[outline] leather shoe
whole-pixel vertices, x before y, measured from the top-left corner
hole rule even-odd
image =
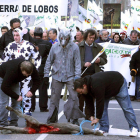
[[[135,100],[135,96],[130,96],[130,100],[133,101]]]

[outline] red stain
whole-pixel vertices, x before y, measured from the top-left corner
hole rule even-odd
[[[59,128],[55,128],[51,126],[44,126],[46,125],[42,126],[44,125],[40,126],[40,130],[39,133],[45,133],[55,131],[59,131],[60,129]]]
[[[27,129],[29,134],[33,134],[37,133],[35,129],[31,128],[26,128],[25,127],[26,131]]]
[[[41,125],[39,127],[39,131],[37,131],[37,130],[33,128],[27,127],[24,129],[28,130],[28,134],[42,133],[46,133],[50,132],[59,131],[60,129],[59,128],[55,128],[51,126]]]

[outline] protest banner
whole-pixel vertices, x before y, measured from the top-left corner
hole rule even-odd
[[[89,28],[94,28],[94,22],[93,24],[94,19],[91,14],[90,16],[89,14],[89,18],[87,18],[87,10],[82,7],[79,5],[79,19],[80,23],[78,24],[82,24],[77,27],[81,27],[82,30],[85,30]],[[98,25],[97,23],[96,27]]]
[[[130,72],[129,63],[131,59],[131,57],[138,49],[138,45],[129,45],[113,43],[110,43],[108,47],[107,47],[105,51],[107,56],[107,59],[108,61],[106,65],[104,65],[105,71],[117,71],[119,72],[125,77],[128,84],[128,89],[129,95],[135,95],[135,82],[131,82],[131,77]],[[131,56],[129,57],[121,57],[123,56],[120,56],[124,54],[130,54],[127,56]],[[104,46],[104,43],[98,43],[103,46]]]
[[[35,0],[23,0],[25,1],[19,0],[6,0],[4,1],[0,1],[0,13],[3,15],[14,15],[19,13],[20,11],[21,15],[39,15],[37,14],[41,15],[43,14],[47,15],[45,14],[52,15],[57,15],[66,16],[67,14],[67,7],[66,5],[68,4],[68,0],[58,0],[60,1],[56,0],[51,1],[49,0],[39,0],[41,1]]]
[[[88,0],[87,9],[87,17],[89,20],[90,16],[93,18],[91,22],[93,25],[94,23],[94,27],[96,24],[97,26],[100,20],[99,16],[100,10],[99,8],[94,1],[91,2]]]
[[[74,20],[78,19],[78,11],[79,7],[78,0],[68,0],[68,6],[64,6],[67,7],[67,16],[61,16],[61,21],[63,21],[67,20],[68,21],[72,18]]]

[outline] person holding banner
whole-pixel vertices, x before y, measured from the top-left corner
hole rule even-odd
[[[79,94],[83,94],[85,96],[85,100],[87,105],[87,109],[89,110],[91,122],[91,125],[93,125],[99,122],[100,126],[99,130],[96,131],[95,134],[100,136],[108,133],[109,129],[108,109],[108,106],[110,98],[113,97],[117,100],[121,107],[124,113],[126,119],[129,125],[130,132],[129,136],[132,137],[134,137],[138,135],[139,128],[137,123],[136,120],[135,114],[131,104],[131,101],[128,92],[127,84],[126,80],[122,75],[122,74],[116,71],[108,71],[104,72],[99,72],[92,75],[85,76],[84,78],[76,79],[74,83],[74,88]],[[96,113],[95,111],[93,101],[94,97],[96,100]]]
[[[88,29],[84,34],[84,41],[82,41],[82,42],[77,45],[79,45],[81,61],[81,67],[82,73],[85,69],[85,68],[89,67],[86,71],[82,76],[83,77],[87,75],[91,75],[95,73],[100,72],[101,70],[100,66],[103,65],[105,65],[107,62],[107,54],[106,56],[105,52],[99,57],[96,59],[95,63],[91,64],[91,62],[96,56],[103,48],[103,47],[98,44],[94,42],[96,40],[97,36],[97,35],[96,31],[92,29]],[[78,94],[79,100],[79,107],[82,112],[83,112],[84,102],[84,96],[80,94]],[[85,104],[85,109],[86,119],[89,119],[89,116],[87,111],[87,107]]]
[[[11,29],[2,36],[0,42],[0,59],[6,46],[10,43],[14,41],[14,38],[13,33],[14,29],[20,27],[21,23],[19,19],[17,18],[13,18],[10,22]],[[33,38],[30,36],[28,32],[26,32],[28,33],[23,36],[24,41],[25,40],[27,40],[32,43],[34,42]]]

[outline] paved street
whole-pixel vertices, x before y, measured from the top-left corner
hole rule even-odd
[[[132,139],[130,140],[140,139],[140,135],[139,133],[139,138],[132,138],[128,137],[129,133],[128,125],[126,121],[122,111],[120,108],[120,107],[116,101],[117,100],[111,100],[110,103],[108,112],[109,112],[110,129],[109,134],[108,136],[102,136],[86,135],[82,136],[66,135],[62,135],[44,134],[5,134],[7,135],[0,134],[0,140],[49,140],[56,140],[54,139],[61,140],[101,140],[127,140]],[[43,113],[44,112],[40,112],[38,105],[38,97],[37,99],[36,109],[34,113],[33,112],[33,117],[34,117],[39,121],[45,123],[47,118],[48,114],[47,112]],[[133,101],[132,103],[136,116],[138,125],[139,125],[140,128],[140,103],[138,102]],[[67,122],[64,115],[63,114],[63,106],[64,102],[61,98],[60,102],[59,117],[59,123],[66,122]],[[25,127],[25,120],[22,118],[20,118],[19,121],[19,127]],[[86,123],[82,126],[92,129],[94,128],[90,126],[90,123]],[[81,122],[85,118],[82,118],[78,120]]]

